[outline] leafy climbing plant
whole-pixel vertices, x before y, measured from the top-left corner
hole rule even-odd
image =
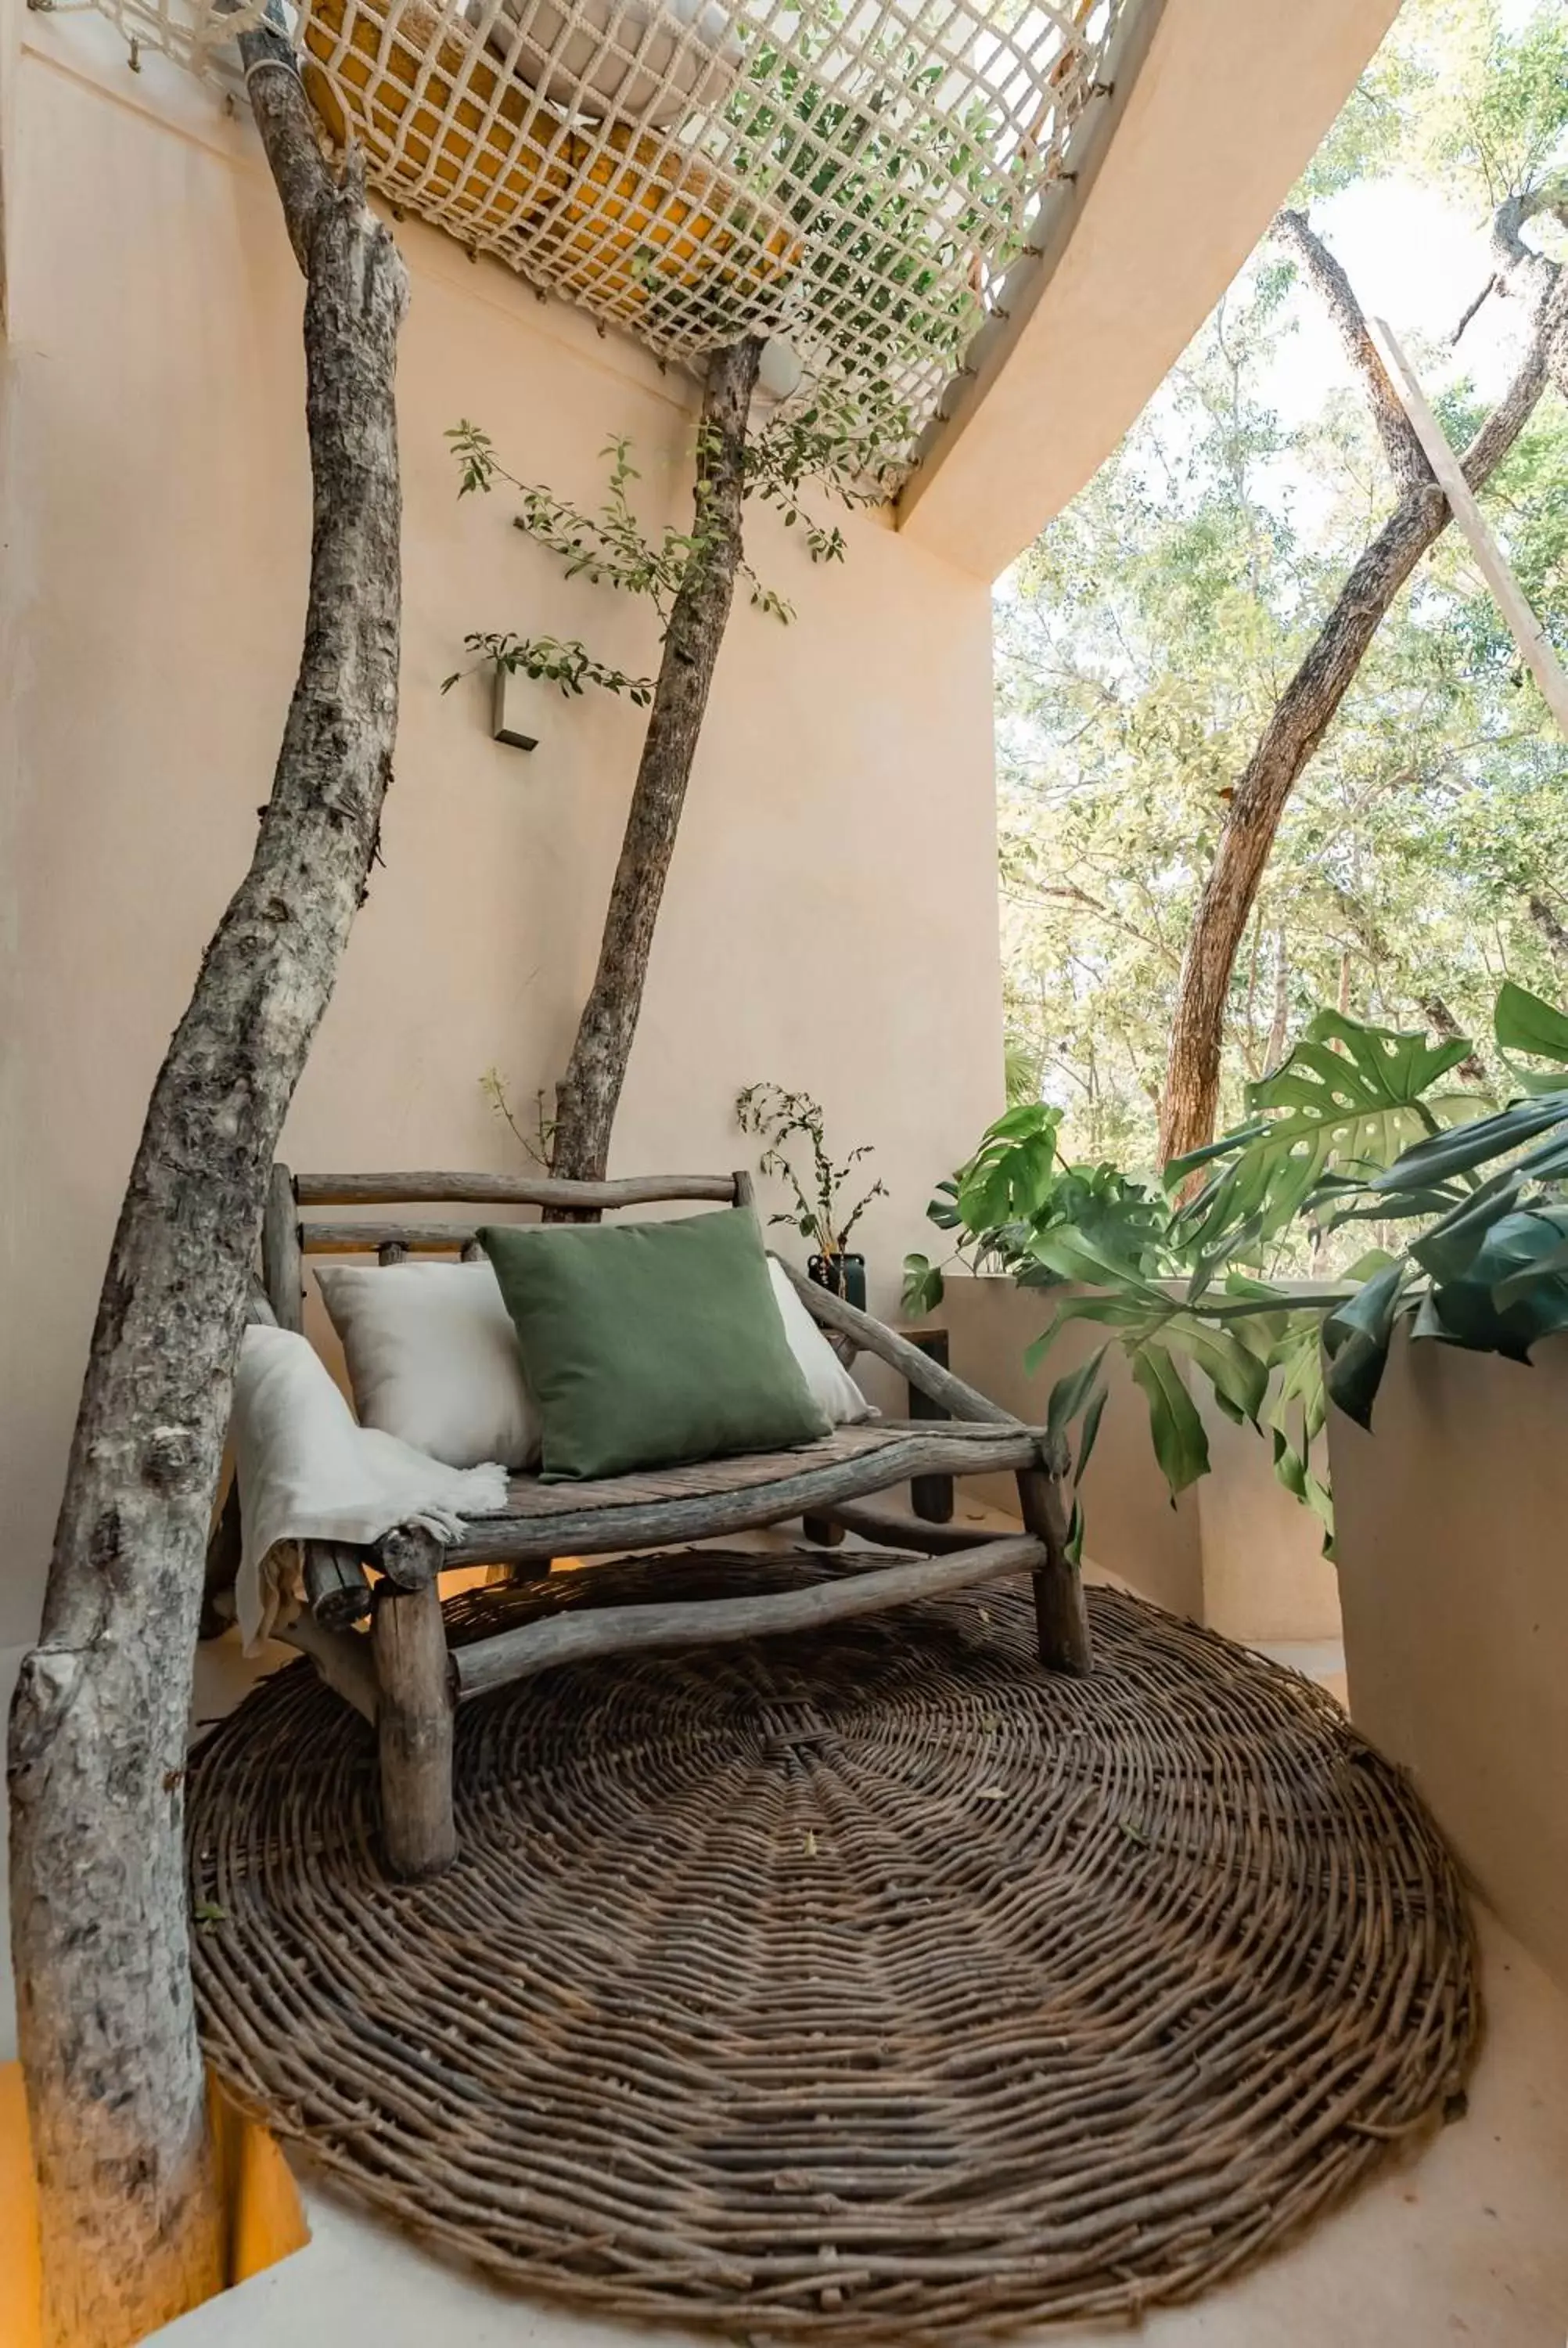
[[[596,659],[579,640],[561,641],[552,637],[520,638],[511,633],[474,632],[464,637],[465,648],[482,656],[479,663],[557,685],[564,696],[581,695],[588,685],[627,696],[636,706],[646,706],[653,700],[653,680],[638,676]],[[465,672],[458,670],[443,680],[442,692],[449,691]]]
[[[710,559],[719,537],[705,525],[701,472],[695,525],[686,531],[667,524],[656,536],[647,533],[632,505],[631,488],[641,478],[627,437],[614,437],[600,454],[609,468],[605,496],[597,507],[586,508],[508,471],[484,427],[465,418],[445,434],[459,472],[458,498],[510,489],[519,499],[515,526],[560,561],[565,575],[651,601],[664,629],[691,566]],[[820,520],[807,504],[808,485],[814,481],[845,508],[879,502],[886,493],[885,435],[900,429],[897,417],[872,425],[844,392],[827,386],[796,413],[778,416],[747,442],[744,455],[745,493],[774,507],[787,529],[799,527],[813,562],[842,561],[847,550],[841,530]],[[474,630],[463,638],[477,666],[493,665],[556,685],[569,697],[592,686],[648,705],[654,683],[598,659],[580,640]],[[778,591],[763,582],[743,553],[738,563],[754,607],[786,625],[794,621],[794,609]],[[443,680],[445,693],[466,672],[460,669]]]
[[[1033,160],[1027,148],[1008,140],[1002,115],[982,96],[956,110],[944,86],[948,76],[897,20],[856,44],[869,70],[846,79],[836,9],[812,23],[794,22],[787,48],[760,34],[749,43],[745,77],[728,102],[727,118],[743,135],[734,157],[739,175],[753,193],[779,195],[790,187],[789,216],[803,226],[816,224],[825,202],[837,214],[834,234],[808,237],[804,266],[844,326],[862,383],[852,396],[868,412],[898,408],[887,381],[912,344],[957,360],[983,317],[981,253],[998,275],[1024,246]]]

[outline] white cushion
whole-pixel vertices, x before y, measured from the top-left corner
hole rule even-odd
[[[516,1470],[537,1466],[540,1456],[540,1422],[525,1384],[517,1335],[490,1263],[485,1262],[322,1268],[317,1274],[323,1303],[343,1344],[360,1424],[379,1429],[452,1467],[467,1468],[496,1460]]]
[[[846,1371],[778,1262],[770,1256],[769,1270],[787,1342],[815,1400],[834,1426],[863,1423],[877,1415]]]

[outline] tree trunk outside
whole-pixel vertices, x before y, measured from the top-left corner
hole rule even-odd
[[[1317,749],[1394,598],[1450,518],[1448,501],[1429,470],[1405,490],[1392,514],[1362,554],[1276,708],[1229,802],[1214,860],[1194,916],[1180,975],[1161,1112],[1159,1146],[1163,1164],[1212,1140],[1216,1118],[1225,1014],[1235,958],[1288,796]],[[1568,277],[1545,262],[1532,280],[1542,291],[1532,345],[1512,386],[1465,454],[1463,470],[1472,489],[1481,487],[1512,446],[1546,384],[1568,355]],[[1372,400],[1387,448],[1398,444],[1395,428],[1384,412],[1387,380],[1344,274],[1297,214],[1280,232],[1306,260],[1354,358],[1359,353],[1357,323],[1378,370]]]
[[[1546,942],[1558,964],[1564,972],[1568,972],[1568,930],[1558,918],[1546,900],[1538,892],[1532,892],[1527,899],[1527,907],[1532,922]]]
[[[12,1923],[21,2043],[41,2200],[46,2348],[123,2348],[220,2288],[221,2244],[190,1974],[182,1846],[184,1761],[202,1563],[264,1190],[282,1119],[332,986],[375,848],[395,728],[400,599],[400,499],[392,385],[407,282],[390,234],[365,208],[360,172],[329,173],[287,44],[262,28],[241,37],[258,124],[308,286],[303,305],[314,520],[302,660],[251,868],[221,919],[154,1087],[103,1284],[52,1557],[40,1642],[23,1665],[11,1717]]]
[[[1265,1074],[1273,1074],[1284,1059],[1288,1035],[1289,996],[1289,968],[1286,933],[1282,926],[1275,935],[1274,986],[1270,1031],[1265,1058]]]
[[[1399,493],[1425,489],[1432,479],[1431,467],[1369,332],[1364,314],[1342,264],[1311,229],[1306,213],[1286,207],[1276,217],[1271,232],[1276,241],[1293,252],[1314,283],[1363,389],[1395,487]]]
[[[1437,991],[1429,991],[1419,997],[1419,1006],[1430,1025],[1443,1042],[1460,1041],[1464,1032],[1445,998]],[[1486,1067],[1475,1052],[1471,1051],[1457,1064],[1458,1073],[1470,1084],[1483,1091],[1489,1089],[1491,1081]]]
[[[1562,265],[1523,241],[1522,229],[1532,219],[1546,212],[1562,227],[1568,228],[1568,203],[1559,180],[1526,195],[1509,196],[1499,208],[1492,223],[1491,242],[1499,267],[1489,289],[1532,302],[1538,310],[1544,310],[1560,286]],[[1560,332],[1551,339],[1547,352],[1547,371],[1560,395],[1568,401],[1568,334]]]
[[[741,547],[747,416],[763,345],[752,337],[713,354],[709,365],[699,434],[694,530],[704,545],[692,555],[674,602],[601,941],[598,967],[558,1097],[558,1118],[551,1155],[552,1172],[574,1179],[601,1179],[606,1171],[611,1131],[640,1013],[652,939],[712,682],[733,600]]]

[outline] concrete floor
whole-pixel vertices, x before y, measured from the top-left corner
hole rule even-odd
[[[1151,2314],[1135,2335],[1150,2348],[1562,2348],[1568,2338],[1568,2003],[1491,1919],[1481,1917],[1489,2032],[1471,2085],[1469,2116],[1442,2131],[1417,2157],[1387,2168],[1349,2205],[1250,2275],[1190,2307]],[[306,2189],[313,2240],[304,2250],[155,2335],[171,2348],[685,2348],[697,2335],[608,2327],[508,2297],[426,2258],[405,2240],[324,2195]],[[1060,2329],[1042,2336],[1050,2348],[1081,2348],[1130,2336],[1122,2326]]]

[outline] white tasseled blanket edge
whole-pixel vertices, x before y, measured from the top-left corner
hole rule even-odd
[[[465,1518],[497,1513],[506,1506],[507,1470],[498,1463],[455,1469],[389,1435],[359,1426],[326,1367],[304,1336],[263,1324],[246,1329],[236,1374],[231,1424],[242,1532],[242,1554],[236,1591],[236,1611],[245,1653],[254,1653],[276,1628],[292,1622],[304,1601],[300,1544],[312,1539],[368,1546],[396,1526],[416,1526],[449,1541],[458,1538]]]

